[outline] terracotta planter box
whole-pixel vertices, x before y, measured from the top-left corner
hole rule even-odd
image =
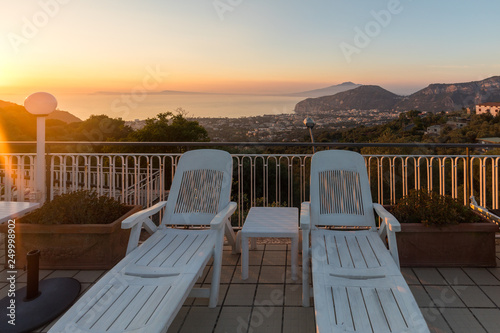
[[[39,265],[40,269],[110,269],[125,256],[130,230],[121,229],[121,221],[136,212],[141,210],[142,206],[129,206],[130,210],[119,219],[109,224],[71,225],[43,225],[16,223],[15,231],[16,237],[16,268],[23,268],[26,264],[26,253],[32,250],[40,250],[40,260]],[[7,226],[4,222],[0,227],[0,231],[5,237],[5,246],[7,246]]]
[[[499,231],[498,226],[494,223],[486,222],[484,223],[468,223],[444,227],[440,228],[436,227],[427,227],[419,223],[401,223],[401,232],[396,232],[397,243],[400,262],[400,266],[425,267],[460,267],[464,266],[475,267],[496,267],[495,248],[495,233]]]

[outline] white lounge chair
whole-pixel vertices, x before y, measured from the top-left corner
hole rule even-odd
[[[395,233],[400,230],[399,222],[379,204],[373,204],[372,200],[364,158],[355,152],[330,150],[316,153],[311,161],[311,201],[302,204],[300,222],[303,232],[303,306],[309,306],[310,298],[309,271],[309,259],[311,259],[313,292],[317,327],[317,332],[429,332],[427,325],[416,302],[399,270],[399,263]],[[377,231],[374,210],[381,218],[381,225]],[[385,242],[386,236],[388,241],[388,249]]]
[[[132,228],[126,257],[107,273],[68,310],[62,318],[51,328],[50,332],[166,332],[187,297],[209,297],[209,307],[216,307],[219,289],[224,233],[225,229],[229,238],[234,237],[229,222],[229,218],[236,208],[236,203],[230,201],[230,195],[232,175],[232,158],[227,152],[212,150],[195,150],[184,154],[180,159],[173,181],[168,199],[133,215],[122,222],[122,228]],[[212,281],[209,289],[192,288],[212,256],[214,259],[212,269]],[[158,228],[149,217],[165,208],[162,224]],[[152,234],[142,245],[137,247],[142,226]],[[166,225],[183,226],[196,226],[191,229],[186,228],[178,229],[165,227]],[[209,225],[209,229],[199,228]]]

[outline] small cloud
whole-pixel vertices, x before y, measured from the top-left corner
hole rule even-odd
[[[473,66],[467,65],[430,65],[427,67],[435,69],[468,69],[472,67],[476,67],[478,65]],[[482,66],[484,65],[479,65]]]

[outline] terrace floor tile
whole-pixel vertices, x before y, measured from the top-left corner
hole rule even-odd
[[[221,270],[221,274],[220,283],[228,284],[231,281],[233,274],[239,274],[239,272],[235,272],[235,267],[237,266],[222,266]],[[210,270],[204,282],[205,283],[211,283],[212,277],[212,268],[210,268]]]
[[[459,296],[450,286],[423,286],[429,295],[436,307],[441,308],[448,308],[465,307],[465,304],[461,300]]]
[[[411,268],[407,267],[403,267],[402,269],[401,267],[401,272],[406,281],[408,285],[420,285],[420,281],[419,280]]]
[[[98,280],[106,271],[107,270],[83,270],[81,271],[80,271],[75,275],[72,277],[83,283],[92,283]]]
[[[290,244],[263,244],[258,242],[258,251],[250,251],[249,277],[246,281],[241,280],[241,254],[232,254],[229,246],[224,250],[222,272],[218,306],[212,310],[208,308],[208,299],[200,298],[188,298],[169,328],[168,333],[191,332],[315,332],[314,307],[302,308],[302,300],[301,267],[299,267],[298,281],[291,280],[290,253]],[[416,268],[408,267],[401,270],[429,326],[431,332],[498,332],[500,325],[500,268]],[[40,278],[73,277],[82,282],[81,296],[103,275],[105,271],[93,270],[40,270]],[[7,272],[3,267],[0,273],[0,298],[6,296],[8,288]],[[206,267],[196,286],[209,286],[211,279],[211,267]],[[16,288],[26,287],[26,272],[18,270]],[[37,332],[47,332],[53,323],[40,328]]]
[[[259,284],[257,287],[257,291],[254,304],[256,305],[279,306],[283,306],[285,298],[284,295],[283,284]]]
[[[489,333],[495,333],[499,332],[500,326],[500,309],[497,308],[493,309],[480,309],[474,308],[470,310],[486,330]]]
[[[285,307],[283,319],[283,332],[292,333],[312,333],[316,332],[314,313],[314,307],[303,308],[305,307]]]
[[[224,303],[224,305],[231,306],[238,305],[251,306],[253,303],[257,286],[256,284],[231,284],[227,293]]]
[[[275,251],[266,250],[263,257],[262,264],[263,265],[271,265],[275,266],[277,265],[284,266],[286,263],[286,252],[284,251],[279,251],[273,250]]]
[[[500,286],[480,286],[480,287],[482,290],[487,296],[490,299],[494,302],[497,307],[500,307]]]
[[[495,277],[488,269],[480,268],[464,268],[465,273],[478,285],[500,285],[500,280]]]
[[[248,332],[249,323],[252,307],[238,307],[224,306],[219,316],[215,329],[215,333],[238,332]]]
[[[443,316],[452,329],[454,333],[472,333],[470,332],[478,333],[487,332],[480,323],[474,316],[469,309],[465,308],[444,308],[440,310]]]
[[[282,321],[283,313],[283,307],[262,306],[258,306],[253,308],[248,332],[270,333],[281,332]]]
[[[250,250],[249,253],[249,266],[256,265],[260,266],[262,264],[263,254],[264,256],[264,251],[254,250]],[[241,262],[238,263],[241,265]]]
[[[223,255],[222,265],[236,265],[238,262],[240,258],[240,255],[238,254],[234,254],[230,251],[225,251],[224,250]]]
[[[439,268],[438,270],[445,279],[448,284],[453,285],[474,285],[474,280],[473,282],[466,273],[460,268]]]
[[[444,279],[436,268],[413,268],[414,272],[421,284],[426,285],[445,285],[447,284],[445,279]]]
[[[241,275],[241,266],[236,266],[236,270],[233,277],[232,278],[231,283],[249,284],[254,284],[258,282],[259,276],[261,270],[261,266],[249,266],[249,272],[248,277],[246,280],[242,280]]]
[[[266,244],[266,248],[265,246],[266,251],[286,251],[287,247],[287,245],[285,244]]]
[[[227,289],[228,291],[229,285],[227,284],[220,284],[218,300],[217,305],[221,307],[223,303],[227,294]],[[204,306],[208,307],[209,299],[207,298],[187,298],[193,300],[192,305],[197,306]],[[205,288],[209,288],[210,286],[211,285],[207,284],[203,286]]]
[[[191,308],[187,307],[183,306],[179,311],[179,312],[175,318],[167,331],[167,333],[175,333],[179,332],[180,328],[181,328],[190,309]]]
[[[419,285],[409,285],[409,287],[419,307],[433,307],[435,306],[432,300],[423,286]]]
[[[193,332],[202,333],[210,333],[212,332],[217,320],[217,318],[221,310],[221,307],[209,308],[204,306],[202,307],[192,307],[189,311],[184,320],[184,324],[182,326],[181,333],[189,333]]]
[[[285,292],[285,305],[290,306],[302,306],[302,286],[300,285],[286,285]]]
[[[421,308],[422,315],[423,315],[426,322],[431,333],[454,333],[450,327],[442,315],[438,308]]]
[[[453,289],[465,304],[467,307],[474,308],[495,307],[495,305],[479,287],[475,286],[452,286]]]
[[[286,272],[285,266],[262,266],[260,275],[259,279],[259,283],[273,283],[271,284],[280,283],[284,283]]]

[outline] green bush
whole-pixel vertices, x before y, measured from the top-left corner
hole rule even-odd
[[[482,219],[469,208],[465,206],[461,203],[449,196],[443,196],[434,192],[429,192],[425,190],[411,190],[408,195],[401,199],[392,210],[392,214],[398,219],[400,223],[422,223],[427,226],[433,225],[438,226],[453,225],[461,223],[475,223],[482,222]]]
[[[77,191],[61,195],[56,197],[51,201],[46,203],[40,208],[34,211],[20,220],[21,223],[50,225],[61,224],[107,224],[112,223],[131,209],[114,199],[106,196],[98,196],[96,192],[85,190],[79,190]]]

